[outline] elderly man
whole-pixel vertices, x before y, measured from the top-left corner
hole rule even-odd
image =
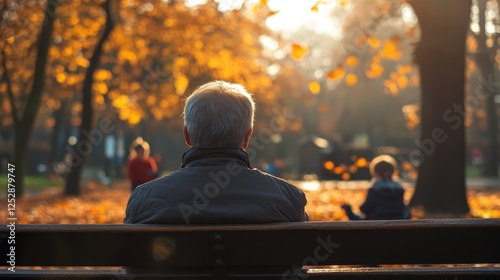
[[[248,223],[295,222],[308,220],[304,210],[306,199],[304,193],[296,187],[282,179],[270,175],[250,166],[249,157],[245,150],[248,146],[253,130],[255,104],[250,95],[243,86],[222,81],[214,81],[197,88],[187,99],[184,110],[184,136],[186,144],[191,148],[183,154],[181,168],[169,175],[141,185],[132,194],[128,202],[124,223],[162,224],[217,223]]]

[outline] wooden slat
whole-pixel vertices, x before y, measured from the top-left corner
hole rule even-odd
[[[220,244],[224,246],[223,265],[227,267],[281,267],[290,268],[313,264],[327,265],[338,264],[359,264],[363,265],[394,264],[500,263],[500,219],[459,219],[453,220],[377,221],[343,222],[314,222],[256,225],[194,226],[112,225],[16,225],[16,266],[128,266],[162,268],[209,268],[213,266],[217,255],[214,251],[214,234],[221,234],[223,238]],[[6,236],[10,233],[5,225],[0,230],[1,252],[7,252]],[[0,254],[0,262],[5,264],[7,260],[6,254]]]
[[[310,270],[297,274],[290,274],[263,272],[229,272],[226,279],[305,279],[315,280],[328,279],[359,279],[374,280],[397,279],[422,279],[429,280],[458,279],[462,280],[467,279],[482,279],[487,280],[492,279],[499,279],[500,275],[500,267],[484,268],[452,268],[436,267],[430,268],[354,268]],[[0,271],[0,278],[35,279],[143,279],[213,279],[212,271],[185,272],[181,273],[173,272],[149,272],[147,271],[130,273],[125,270],[49,270],[45,271],[37,270],[19,270],[15,273],[8,273],[4,271]]]
[[[16,230],[16,264],[19,270],[19,265],[74,266],[132,266],[149,268],[128,270],[127,274],[121,270],[40,270],[10,272],[6,270],[0,271],[0,278],[13,277],[24,279],[187,279],[213,278],[213,266],[216,258],[222,260],[227,272],[227,279],[427,279],[500,279],[500,267],[472,268],[363,268],[316,270],[306,274],[293,274],[302,271],[293,269],[305,264],[358,264],[362,265],[432,263],[500,263],[500,240],[500,220],[467,219],[457,220],[380,221],[316,223],[315,222],[257,225],[190,226],[112,225],[17,225]],[[0,248],[7,253],[6,242],[9,231],[4,225],[0,231]],[[224,245],[224,252],[214,252],[214,245]],[[219,243],[214,241],[215,233],[223,236]],[[0,256],[1,261],[5,263],[6,254]]]

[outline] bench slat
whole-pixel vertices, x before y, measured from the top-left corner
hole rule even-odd
[[[251,273],[229,272],[226,279],[286,279],[290,280],[295,279],[309,279],[313,280],[330,279],[362,279],[373,280],[396,279],[423,279],[428,280],[433,279],[437,280],[450,279],[483,279],[487,280],[492,279],[499,279],[500,275],[500,267],[484,268],[450,268],[435,267],[431,268],[354,268],[332,269],[320,269],[310,270],[305,274],[262,273]],[[205,279],[214,279],[210,271],[204,271],[177,273],[156,273],[152,272],[134,273],[130,273],[125,270],[48,270],[44,271],[36,270],[19,270],[14,273],[10,272],[0,271],[0,278],[35,279],[112,279],[118,280],[123,279]]]
[[[258,225],[210,226],[93,225],[15,225],[16,266],[126,266],[160,268],[173,268],[212,267],[217,259],[221,259],[223,267],[299,267],[303,265],[337,265],[418,264],[441,264],[500,263],[500,219],[465,219],[461,220],[374,221],[317,223],[313,222]],[[3,225],[0,231],[0,252],[8,252],[7,238],[10,229]],[[215,245],[223,245],[223,252],[214,252]],[[0,262],[5,264],[8,258],[6,254],[1,254]],[[223,237],[220,242],[213,241],[217,233]]]

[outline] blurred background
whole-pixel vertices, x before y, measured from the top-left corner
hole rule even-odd
[[[0,4],[0,124],[0,180],[7,182],[8,163],[15,163],[18,175],[18,194],[35,194],[49,187],[62,188],[65,195],[80,195],[85,187],[101,188],[126,181],[125,167],[129,157],[131,144],[138,136],[147,141],[161,173],[166,174],[180,167],[182,153],[187,149],[182,136],[182,111],[184,100],[197,86],[212,80],[224,80],[243,84],[252,93],[257,105],[255,129],[249,152],[253,166],[295,182],[306,190],[365,187],[370,179],[368,164],[373,157],[381,153],[393,155],[399,163],[399,177],[410,189],[416,185],[421,163],[433,154],[437,145],[448,146],[453,140],[442,143],[422,134],[423,108],[422,91],[417,45],[425,38],[421,22],[414,10],[415,1],[391,0],[287,0],[144,0],[88,0],[58,1],[3,0]],[[472,188],[500,189],[498,177],[498,139],[500,108],[499,46],[500,21],[498,0],[465,1],[466,16],[446,16],[457,6],[454,1],[423,1],[428,13],[444,13],[436,16],[453,31],[460,21],[467,24],[462,42],[465,47],[463,75],[465,79],[462,103],[440,112],[443,118],[429,127],[440,128],[444,122],[453,124],[457,115],[464,127],[463,155],[456,160],[464,161],[466,185]],[[448,44],[443,52],[428,52],[426,57],[432,60],[453,52],[456,47]],[[432,92],[435,96],[455,94],[451,92]],[[490,207],[490,215],[498,215],[499,209]],[[433,42],[439,46],[439,35]],[[331,201],[323,196],[324,203]]]

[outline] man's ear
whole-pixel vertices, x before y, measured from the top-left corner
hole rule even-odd
[[[253,132],[253,128],[250,128],[247,132],[245,136],[245,139],[243,143],[242,148],[245,149],[248,147],[250,138]]]
[[[183,133],[186,145],[189,147],[192,147],[192,144],[189,133],[188,132],[187,128],[184,124],[183,131]]]

